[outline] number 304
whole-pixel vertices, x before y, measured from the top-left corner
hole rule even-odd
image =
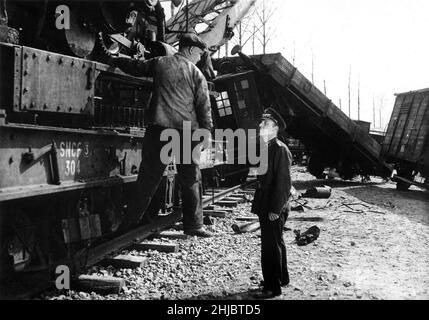
[[[66,164],[65,169],[65,175],[68,176],[72,176],[76,174],[77,172],[79,175],[80,171],[80,161],[70,160],[68,160],[64,163]]]

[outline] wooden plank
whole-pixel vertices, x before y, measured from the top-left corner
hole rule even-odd
[[[244,197],[237,197],[229,196],[225,198],[224,197],[223,201],[234,201],[240,203],[246,202],[244,201],[246,200],[242,198]]]
[[[223,211],[228,213],[231,214],[234,212],[234,209],[230,208],[228,208],[216,206],[216,207],[213,208],[215,209],[211,209],[217,211]],[[207,208],[207,210],[210,210],[210,209]]]
[[[208,216],[220,218],[226,218],[227,214],[227,212],[225,211],[208,210],[204,210],[203,213],[204,216]]]
[[[229,201],[225,200],[221,200],[214,203],[219,206],[231,207],[234,207],[238,205],[237,201]]]
[[[82,291],[87,292],[93,292],[104,295],[111,294],[119,294],[124,286],[125,284],[125,280],[121,278],[114,277],[108,276],[86,275],[81,275],[72,281],[72,286],[74,290]]]
[[[249,233],[254,232],[260,229],[260,225],[259,221],[252,221],[250,222],[244,222],[240,224],[233,224],[232,227],[235,233],[239,234],[244,233]]]
[[[235,218],[235,220],[240,221],[258,221],[259,219],[259,217],[255,215],[256,216],[243,216]]]
[[[416,181],[407,179],[396,175],[395,174],[391,181],[395,181],[398,182],[398,180],[401,181],[411,184],[424,189],[429,190],[429,184],[425,183],[421,183]]]
[[[113,258],[108,258],[99,263],[105,266],[111,265],[116,268],[134,269],[137,268],[141,267],[145,264],[147,263],[147,258],[138,256],[128,255],[119,255]]]
[[[178,211],[164,217],[161,217],[155,221],[146,225],[136,228],[125,234],[119,236],[109,241],[103,243],[89,250],[89,254],[86,252],[78,257],[82,263],[84,262],[89,265],[92,265],[103,259],[107,255],[111,253],[114,247],[116,251],[117,250],[123,249],[129,246],[130,243],[135,240],[142,240],[155,232],[152,230],[157,230],[164,229],[169,226],[182,219],[182,213]]]
[[[140,251],[155,250],[159,252],[173,253],[178,252],[179,247],[178,244],[174,243],[166,243],[146,242],[142,242],[138,243],[134,243],[132,246],[132,249]]]
[[[180,239],[178,240],[188,239],[188,236],[180,232],[174,231],[163,231],[155,235],[159,238],[174,239]]]

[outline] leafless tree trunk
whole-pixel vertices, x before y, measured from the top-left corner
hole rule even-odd
[[[348,86],[348,108],[349,118],[351,118],[351,64],[349,69]]]
[[[257,38],[262,46],[262,51],[264,55],[266,53],[269,42],[273,39],[275,35],[275,31],[274,27],[270,23],[275,13],[276,9],[270,2],[266,0],[262,0],[259,6],[255,11],[258,23],[262,27]]]
[[[240,20],[236,27],[235,32],[236,35],[233,40],[232,40],[234,44],[237,44],[244,50],[245,45],[247,44],[249,40],[252,40],[252,49],[253,47],[253,43],[255,32],[255,24],[253,20],[253,19],[255,8],[252,9],[244,18]]]
[[[268,0],[259,0],[254,8],[248,14],[245,18],[240,21],[235,30],[236,35],[234,43],[239,45],[244,49],[245,45],[250,41],[252,46],[252,53],[255,54],[257,49],[257,43],[261,44],[262,51],[265,55],[267,51],[267,47],[270,42],[275,36],[275,29],[271,23],[276,9]]]
[[[314,86],[314,56],[313,49],[311,49],[311,73],[312,83]]]
[[[360,120],[360,77],[359,75],[358,86],[358,102],[357,100],[358,104],[358,120]]]
[[[255,39],[256,29],[256,25],[253,25],[253,29],[252,42],[252,54],[255,55]]]

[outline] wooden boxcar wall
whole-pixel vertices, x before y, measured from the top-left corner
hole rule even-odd
[[[429,166],[429,89],[399,94],[397,95],[394,107],[383,144],[382,152],[383,156],[392,159],[403,160],[425,166]]]

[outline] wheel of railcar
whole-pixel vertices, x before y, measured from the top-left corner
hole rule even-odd
[[[413,180],[413,174],[412,170],[408,168],[400,168],[402,169],[398,170],[398,176],[405,178],[409,180]],[[396,184],[396,187],[398,191],[408,191],[411,185],[412,184],[399,180],[398,180]]]
[[[115,203],[113,201],[109,201],[106,206],[105,210],[105,214],[107,218],[108,228],[108,232],[111,233],[117,232],[122,221],[123,215],[123,211],[122,209],[117,207]]]
[[[0,217],[2,221],[0,225],[0,266],[0,282],[6,281],[9,277],[14,271],[14,258],[10,251],[10,245],[12,242],[13,236],[13,232],[9,225],[5,224],[4,217]]]
[[[410,183],[407,183],[403,181],[399,181],[396,183],[396,187],[398,191],[408,191],[411,185]]]
[[[340,176],[343,180],[352,180],[354,178],[355,174],[354,170],[350,167],[345,167],[347,168],[344,168],[339,172]]]
[[[103,235],[106,234],[111,234],[117,232],[124,218],[125,212],[125,207],[126,201],[124,197],[125,192],[122,186],[107,188],[95,191],[93,196],[94,202],[94,206],[97,210],[96,211],[101,213],[100,217],[101,221]]]
[[[27,214],[22,210],[18,209],[11,215],[6,223],[7,229],[2,231],[6,231],[6,235],[2,237],[2,250],[1,257],[6,259],[5,264],[2,260],[2,269],[5,268],[8,273],[13,272],[18,272],[23,270],[35,260],[36,256],[36,240],[35,231],[36,227],[32,222]]]
[[[308,172],[317,178],[322,178],[323,172],[325,168],[322,158],[319,155],[316,154],[312,155],[311,155],[308,162]]]

